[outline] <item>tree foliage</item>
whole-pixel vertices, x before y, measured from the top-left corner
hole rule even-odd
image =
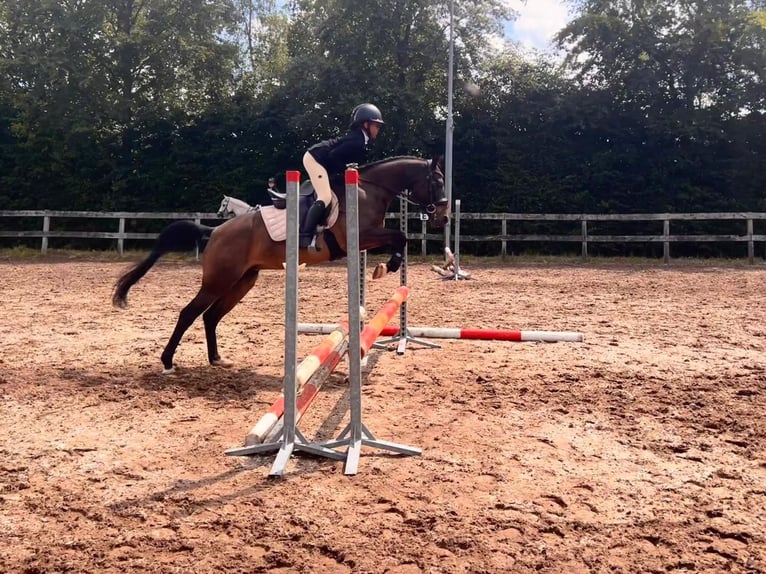
[[[0,4],[0,208],[121,209],[213,209],[224,192],[257,203],[266,201],[265,179],[299,167],[305,148],[320,139],[340,134],[347,126],[353,106],[371,100],[383,110],[386,126],[371,156],[444,153],[448,49],[448,3],[432,0],[295,0],[287,5],[268,0],[8,0]],[[566,61],[531,55],[500,39],[503,22],[513,17],[503,0],[455,1],[454,196],[463,199],[464,209],[520,212],[766,210],[764,164],[766,149],[766,6],[762,0],[571,0],[573,19],[556,37]]]
[[[568,62],[581,82],[609,90],[617,103],[642,107],[656,113],[689,113],[694,110],[708,109],[723,118],[735,117],[745,111],[764,110],[763,74],[766,66],[766,29],[759,25],[753,3],[747,0],[581,0],[578,4],[582,13],[559,33],[558,40],[568,51]]]

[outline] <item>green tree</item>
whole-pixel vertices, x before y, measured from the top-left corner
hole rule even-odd
[[[168,0],[107,0],[83,2],[51,0],[8,0],[0,13],[0,76],[9,80],[3,86],[7,100],[15,111],[10,125],[17,142],[17,183],[23,182],[20,192],[35,192],[39,202],[47,207],[90,200],[93,206],[115,207],[130,196],[143,197],[153,192],[141,187],[140,167],[144,157],[152,153],[148,128],[161,119],[180,126],[230,95],[236,48],[222,35],[233,26],[233,9],[227,0],[186,0],[182,5]]]
[[[764,109],[763,71],[766,67],[765,32],[758,22],[755,3],[744,0],[581,0],[574,2],[580,14],[557,36],[561,46],[568,49],[567,64],[586,97],[601,102],[606,115],[586,114],[590,127],[584,134],[590,150],[589,173],[581,176],[596,204],[612,210],[684,210],[754,208],[757,199],[753,185],[733,188],[733,181],[743,182],[742,173],[735,177],[734,164],[754,175],[755,162],[748,167],[735,160],[743,149],[732,137],[736,132],[741,142],[744,118],[750,116],[747,126],[757,126]]]
[[[580,14],[558,34],[558,43],[568,50],[567,63],[581,82],[611,90],[617,102],[627,105],[651,106],[654,112],[670,113],[679,110],[711,109],[721,117],[734,117],[745,111],[763,110],[763,71],[766,67],[766,28],[760,25],[752,0],[573,0]]]
[[[236,6],[238,23],[236,37],[241,52],[240,89],[245,90],[257,97],[270,97],[276,87],[282,85],[288,61],[289,22],[285,8],[279,6],[275,0],[236,0]]]
[[[300,0],[296,4],[290,29],[290,62],[285,75],[285,84],[267,107],[291,133],[285,143],[299,161],[303,149],[313,141],[340,133],[347,125],[351,109],[360,102],[372,101],[382,108],[387,125],[377,151],[379,155],[412,153],[427,154],[443,146],[444,117],[439,115],[446,101],[447,33],[447,4],[429,0]],[[500,0],[472,0],[458,4],[457,33],[466,54],[480,54],[488,34],[498,30],[502,17],[509,14]],[[481,18],[464,18],[470,11],[481,13]]]

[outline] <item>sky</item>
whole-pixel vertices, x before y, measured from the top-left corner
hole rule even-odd
[[[515,11],[519,13],[519,17],[515,21],[507,23],[505,31],[508,37],[520,43],[525,47],[545,51],[550,48],[549,41],[568,21],[568,6],[560,0],[526,0],[526,4],[519,0],[508,0],[508,2]]]

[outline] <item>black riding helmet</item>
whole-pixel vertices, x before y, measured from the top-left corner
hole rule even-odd
[[[351,128],[357,127],[368,121],[382,125],[384,124],[381,112],[377,106],[369,103],[364,103],[355,107],[353,111],[352,110]]]

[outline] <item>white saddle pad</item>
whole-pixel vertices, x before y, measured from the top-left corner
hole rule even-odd
[[[267,230],[271,239],[276,242],[286,241],[286,210],[282,209],[278,209],[272,206],[263,206],[260,210],[262,216]],[[338,201],[334,193],[332,196],[331,208],[326,227],[320,229],[328,228],[333,226],[337,220],[339,212]]]

